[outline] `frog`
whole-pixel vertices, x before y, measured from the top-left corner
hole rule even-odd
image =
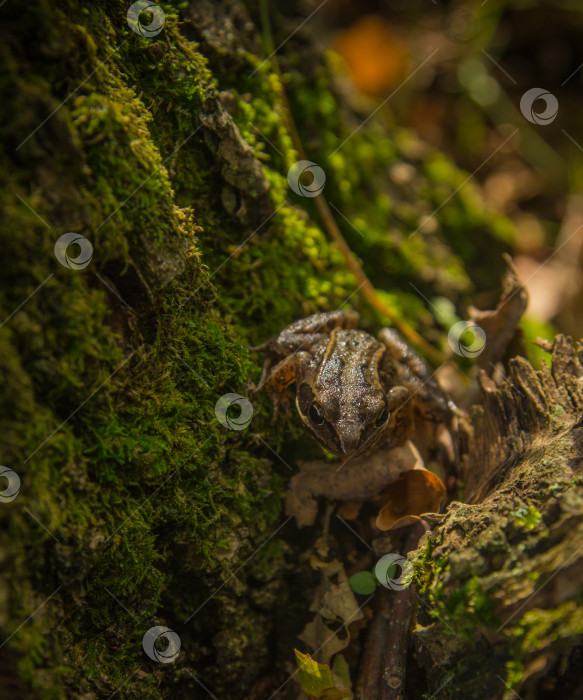
[[[304,427],[323,448],[337,457],[345,458],[364,453],[381,446],[390,449],[401,445],[411,437],[417,419],[449,424],[455,412],[455,405],[446,397],[423,359],[391,328],[382,328],[376,338],[358,327],[360,318],[358,312],[351,310],[339,310],[332,312],[318,313],[294,322],[268,341],[252,350],[265,352],[265,363],[256,390],[265,389],[273,403],[275,417],[281,404],[285,402],[286,390],[295,384],[295,405]]]

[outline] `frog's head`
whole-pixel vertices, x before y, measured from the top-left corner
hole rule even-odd
[[[390,417],[386,398],[383,392],[372,387],[359,391],[356,397],[344,396],[333,388],[317,392],[307,383],[301,383],[297,389],[296,404],[300,416],[306,428],[323,447],[337,456],[346,457],[364,448],[368,449],[378,441],[387,425]]]

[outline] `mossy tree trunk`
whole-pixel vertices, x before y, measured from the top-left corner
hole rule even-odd
[[[245,430],[229,430],[216,419],[215,405],[225,393],[248,395],[260,367],[247,348],[269,337],[295,318],[348,304],[360,309],[366,328],[386,322],[361,303],[354,278],[320,227],[310,202],[291,193],[285,175],[296,160],[276,74],[263,56],[257,6],[236,1],[163,4],[165,26],[155,37],[142,36],[127,24],[128,4],[116,1],[87,4],[63,1],[3,5],[2,78],[1,232],[3,256],[0,335],[2,464],[17,475],[21,490],[15,499],[0,503],[3,697],[60,698],[206,697],[205,685],[219,698],[268,697],[288,676],[297,626],[292,614],[309,605],[301,596],[309,577],[292,524],[281,515],[289,463],[318,451],[304,439],[298,421],[272,424],[266,399],[253,400],[253,420]],[[488,292],[503,266],[500,256],[512,234],[508,222],[483,208],[479,193],[445,157],[428,149],[406,130],[367,122],[338,97],[327,65],[306,34],[297,33],[281,52],[291,106],[310,157],[325,169],[327,197],[360,231],[340,219],[345,236],[394,312],[438,345],[445,339],[411,282],[427,297],[445,296],[462,308],[475,289]],[[448,565],[449,524],[466,512],[469,532],[486,516],[485,506],[457,506],[420,552],[420,581],[448,612],[448,586],[456,587],[456,570]],[[178,633],[182,651],[173,663],[158,664],[143,653],[143,634],[160,624]],[[451,657],[439,658],[438,620],[418,649],[434,689],[453,665]],[[545,509],[524,497],[525,534],[541,547]],[[69,231],[80,235],[68,261],[56,240]],[[526,566],[514,576],[525,594],[537,583]],[[501,538],[502,569],[520,541]],[[464,604],[476,606],[474,584],[464,579]],[[552,611],[569,617],[573,596]],[[477,619],[453,609],[470,626]],[[533,478],[533,487],[542,500],[542,483]],[[522,674],[520,653],[512,672]],[[578,522],[573,501],[569,517]]]

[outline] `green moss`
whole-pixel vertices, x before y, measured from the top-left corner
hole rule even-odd
[[[542,520],[542,515],[531,503],[526,507],[520,507],[511,513],[512,517],[516,519],[516,525],[531,530],[536,529]]]
[[[504,635],[512,640],[512,658],[506,663],[507,675],[506,682],[508,687],[518,689],[523,681],[525,669],[529,663],[552,645],[556,653],[560,654],[563,659],[567,658],[572,648],[583,633],[583,613],[580,599],[575,599],[548,609],[540,609],[536,608],[528,611],[504,630]]]
[[[465,582],[461,587],[445,596],[443,584],[436,581],[427,596],[430,604],[429,613],[430,617],[443,624],[443,634],[455,637],[457,639],[475,643],[477,630],[485,626],[491,626],[497,623],[495,612],[495,601],[491,594],[486,590],[482,581],[475,575]],[[440,567],[443,572],[447,568],[445,564]]]
[[[453,590],[446,589],[446,582],[449,578],[451,561],[447,557],[435,555],[440,543],[431,533],[426,536],[425,540],[411,556],[414,569],[414,582],[418,586],[419,592],[427,601],[429,617],[440,624],[441,634],[474,643],[477,639],[477,630],[486,626],[491,626],[497,622],[495,612],[495,599],[478,576],[471,576]]]
[[[435,561],[433,557],[433,553],[437,545],[436,539],[432,537],[432,533],[428,532],[424,537],[415,551],[409,556],[412,566],[413,564],[414,581],[422,593],[426,593],[445,563],[443,559]]]

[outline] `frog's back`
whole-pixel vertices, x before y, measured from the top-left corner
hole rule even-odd
[[[353,329],[337,329],[332,331],[326,344],[319,349],[318,357],[314,358],[318,364],[316,384],[323,387],[333,385],[353,388],[369,386],[378,384],[378,364],[385,350],[382,344],[365,331]]]

